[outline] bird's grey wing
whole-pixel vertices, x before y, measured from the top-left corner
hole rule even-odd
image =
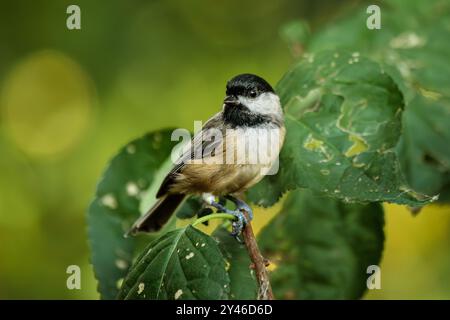
[[[219,112],[207,121],[202,128],[203,129],[193,137],[191,141],[191,147],[186,149],[178,159],[177,163],[165,177],[160,187],[156,196],[158,198],[166,194],[174,180],[175,176],[182,171],[186,164],[190,160],[202,158],[203,154],[207,154],[213,150],[222,143],[222,139],[223,135],[218,136],[216,135],[217,131],[211,129],[216,129],[222,132],[224,128],[222,116],[222,112]]]

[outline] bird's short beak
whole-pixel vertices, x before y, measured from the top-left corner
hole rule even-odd
[[[232,106],[236,106],[240,104],[240,102],[238,98],[234,95],[228,95],[230,96],[226,96],[226,98],[224,100],[224,104],[227,105]]]

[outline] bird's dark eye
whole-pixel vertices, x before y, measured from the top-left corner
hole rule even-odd
[[[257,94],[257,91],[255,90],[251,90],[249,94],[251,96],[249,97],[256,98]]]

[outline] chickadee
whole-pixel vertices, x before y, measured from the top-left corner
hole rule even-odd
[[[206,206],[216,208],[218,212],[225,212],[233,215],[237,218],[232,224],[233,228],[232,235],[237,236],[248,221],[243,211],[247,212],[250,219],[253,217],[252,210],[241,198],[244,192],[262,179],[276,161],[284,139],[285,131],[283,114],[279,98],[269,83],[260,77],[252,74],[240,74],[228,81],[222,110],[207,121],[199,132],[193,137],[190,147],[182,153],[176,164],[164,179],[156,196],[158,200],[154,206],[144,215],[135,222],[129,233],[157,231],[166,223],[172,214],[188,195],[201,195]],[[239,161],[238,146],[244,144],[244,158],[247,159],[258,151],[256,147],[260,134],[265,131],[270,131],[275,134],[276,140],[270,142],[270,154],[261,151],[259,161]],[[216,201],[216,197],[222,197],[235,203],[236,209],[232,210],[225,207],[222,202]]]

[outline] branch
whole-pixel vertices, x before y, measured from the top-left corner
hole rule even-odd
[[[254,268],[259,288],[258,293],[258,300],[274,300],[273,294],[269,279],[268,273],[266,267],[266,261],[261,254],[256,241],[248,214],[246,211],[243,211],[246,217],[248,222],[244,228],[242,232],[245,244]],[[222,213],[217,214],[211,214],[203,217],[196,220],[192,225],[195,226],[203,222],[213,219],[223,219],[234,220],[237,218],[230,214]]]
[[[258,294],[258,300],[274,300],[274,298],[269,278],[268,272],[266,268],[266,262],[261,254],[256,241],[251,224],[249,217],[247,212],[244,212],[248,222],[244,228],[242,233],[246,247],[252,262],[253,262],[255,272],[259,287]]]

